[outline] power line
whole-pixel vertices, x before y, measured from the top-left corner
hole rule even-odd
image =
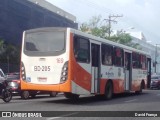
[[[109,23],[109,34],[108,32],[110,38],[111,30],[111,22],[113,22],[117,23],[118,22],[114,20],[119,17],[123,17],[123,15],[109,15],[109,18],[104,20],[107,20]],[[115,19],[112,19],[113,18]]]
[[[96,3],[90,1],[88,0],[82,0],[84,1],[83,3],[84,5],[84,3],[85,2],[87,5],[93,8],[95,8],[105,13],[110,13],[110,14],[114,12],[112,10],[107,8],[103,6],[100,6]]]

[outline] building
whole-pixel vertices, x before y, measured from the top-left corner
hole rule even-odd
[[[9,43],[21,45],[22,33],[25,30],[34,28],[45,27],[50,27],[54,26],[57,27],[67,27],[78,28],[78,24],[74,22],[76,22],[76,17],[53,5],[49,3],[44,0],[0,0],[0,38],[4,39],[5,41]]]
[[[7,43],[9,43],[20,47],[21,45],[22,38],[22,34],[24,30],[42,27],[69,27],[73,28],[78,29],[78,25],[76,22],[76,18],[73,14],[68,13],[61,9],[51,4],[44,0],[0,0],[0,39],[2,39]],[[10,56],[6,56],[7,58],[6,63],[1,63],[0,61],[0,66],[3,70],[5,72],[10,72],[19,71],[19,65],[12,65]],[[16,58],[19,59],[21,58]]]

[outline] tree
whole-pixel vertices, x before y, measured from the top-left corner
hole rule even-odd
[[[20,60],[20,47],[10,44],[4,43],[4,41],[1,37],[0,40],[0,62],[4,63],[8,63],[7,62],[10,58],[10,63],[13,64],[19,64]]]
[[[0,53],[1,55],[4,51],[4,41],[1,37],[0,39]]]
[[[126,33],[122,32],[118,32],[118,34],[114,35],[113,34],[110,38],[109,35],[109,25],[102,25],[103,20],[102,22],[101,18],[103,18],[99,15],[100,16],[93,16],[90,20],[88,24],[87,22],[83,23],[80,27],[80,30],[87,33],[100,37],[106,39],[122,44],[138,49],[140,49],[139,46],[139,44],[132,43],[132,39],[130,35]]]
[[[109,27],[105,25],[101,25],[102,21],[101,20],[101,16],[100,15],[98,16],[93,16],[92,19],[90,19],[89,23],[86,23],[86,22],[81,25],[80,28],[81,31],[94,35],[99,37],[107,39],[105,38],[107,38],[107,34],[109,30]]]
[[[127,33],[121,33],[123,32],[119,33],[119,31],[117,35],[114,35],[109,38],[108,39],[115,42],[129,46],[140,50],[142,49],[138,43],[133,43],[132,40],[131,36]]]
[[[20,60],[19,61],[20,57],[20,50],[18,46],[15,46],[11,44],[7,44],[6,46],[5,53],[4,53],[6,57],[7,61],[9,58],[11,60],[10,63],[15,64],[19,64]]]
[[[5,46],[4,41],[1,37],[0,40],[0,62],[4,61],[5,59],[4,52],[5,54]]]

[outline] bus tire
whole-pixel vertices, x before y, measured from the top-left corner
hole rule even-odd
[[[50,92],[50,97],[56,97],[57,93],[58,92],[52,92],[54,91]]]
[[[71,98],[71,93],[64,93],[64,96],[69,99]]]
[[[113,85],[111,81],[109,81],[106,85],[105,89],[105,93],[104,96],[106,100],[112,99],[113,95]]]
[[[32,94],[31,97],[31,98],[35,98],[36,96],[36,94]]]
[[[138,94],[142,93],[143,85],[142,81],[140,87],[141,88],[137,91],[134,92],[137,94]]]
[[[22,91],[21,94],[21,98],[26,100],[27,99],[28,99],[30,95],[29,91]]]
[[[71,93],[64,93],[64,96],[69,99],[73,100],[74,102],[78,100],[79,99],[79,95]]]

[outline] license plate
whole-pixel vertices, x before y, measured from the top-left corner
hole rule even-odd
[[[33,71],[51,71],[51,66],[34,66],[33,69]]]
[[[45,77],[39,77],[37,78],[39,82],[47,82],[47,78]]]

